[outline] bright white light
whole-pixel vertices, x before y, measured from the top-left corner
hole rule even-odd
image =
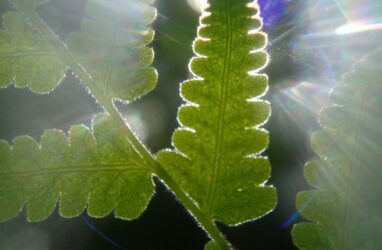
[[[202,12],[202,10],[207,3],[207,0],[187,0],[188,4],[196,11],[198,12]]]
[[[378,23],[370,24],[361,23],[353,22],[355,23],[351,23],[338,27],[335,32],[338,35],[342,35],[351,34],[369,31],[376,30],[382,30],[382,23]]]

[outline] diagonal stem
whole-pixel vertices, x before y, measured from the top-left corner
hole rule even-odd
[[[112,100],[99,89],[95,83],[95,81],[91,76],[75,59],[67,47],[61,40],[41,18],[36,14],[34,7],[32,10],[29,5],[28,7],[17,1],[13,3],[18,12],[23,14],[30,22],[35,29],[42,34],[47,37],[59,55],[65,62],[79,77],[88,87],[91,91],[95,98],[115,120],[127,139],[151,168],[154,174],[162,180],[194,217],[201,226],[222,250],[227,250],[232,249],[230,244],[219,230],[211,218],[208,217],[183,190],[178,184],[163,168],[156,160],[149,150],[144,146],[134,134],[122,117],[114,105]]]
[[[121,128],[127,138],[133,146],[141,155],[146,162],[152,169],[153,173],[162,180],[165,184],[175,195],[188,210],[191,214],[212,239],[213,239],[222,250],[228,250],[232,248],[228,242],[212,220],[204,213],[199,208],[195,203],[183,190],[178,184],[163,168],[155,158],[141,142],[137,138],[112,104],[109,110],[106,105],[105,109],[116,119],[121,126]]]

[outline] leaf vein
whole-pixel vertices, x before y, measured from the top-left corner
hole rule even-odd
[[[226,0],[226,7],[225,5],[227,28],[226,37],[225,54],[222,84],[220,95],[220,102],[218,120],[218,127],[216,135],[215,150],[213,162],[213,173],[212,180],[210,183],[207,196],[207,204],[209,208],[213,207],[214,200],[216,192],[217,181],[219,174],[221,166],[221,155],[223,140],[225,111],[227,103],[228,88],[229,83],[230,71],[231,51],[232,47],[232,28],[230,8],[230,0]]]
[[[148,171],[149,169],[145,167],[141,166],[133,165],[130,166],[125,164],[109,164],[107,165],[98,165],[94,166],[90,165],[78,166],[73,166],[58,168],[49,168],[32,170],[24,171],[12,171],[4,172],[0,173],[0,179],[9,178],[13,178],[44,175],[61,174],[65,174],[85,172],[91,173],[94,172],[103,172],[126,171]]]

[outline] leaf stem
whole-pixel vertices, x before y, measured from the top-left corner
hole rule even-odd
[[[219,230],[213,221],[204,213],[199,208],[195,203],[183,190],[177,183],[162,167],[151,153],[139,140],[134,134],[122,117],[114,105],[112,100],[107,96],[98,88],[94,80],[86,70],[82,66],[78,64],[69,50],[61,40],[41,18],[36,14],[35,9],[31,9],[30,6],[24,6],[21,2],[15,1],[13,3],[14,7],[28,19],[36,30],[47,37],[51,43],[65,62],[79,77],[88,86],[95,98],[116,121],[128,140],[151,168],[154,174],[161,179],[176,196],[195,218],[200,224],[211,238],[214,240],[221,250],[227,250],[232,249],[230,244]]]
[[[228,250],[232,249],[230,244],[219,230],[214,222],[204,213],[203,213],[190,197],[186,194],[167,172],[163,170],[163,168],[157,162],[156,175],[163,180],[165,184],[169,187],[169,189],[173,191],[176,196],[183,204],[195,218],[200,225],[207,233],[210,237],[214,240],[221,250]]]
[[[110,109],[106,107],[106,108],[111,115],[118,120],[118,122],[123,130],[127,137],[130,142],[141,155],[145,160],[151,167],[155,175],[161,179],[164,183],[175,195],[188,210],[193,216],[200,225],[215,242],[219,246],[221,250],[227,250],[232,249],[232,247],[219,230],[215,224],[206,214],[202,212],[192,199],[188,196],[173,178],[168,174],[154,157],[148,150],[137,138],[133,133],[115,108]]]

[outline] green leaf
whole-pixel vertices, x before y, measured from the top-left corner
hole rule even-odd
[[[256,14],[257,6],[248,4],[254,1],[220,0],[213,0],[202,17],[198,32],[198,36],[194,43],[194,51],[198,55],[191,60],[190,68],[195,78],[181,84],[181,93],[187,103],[179,109],[178,118],[182,127],[175,132],[172,140],[175,150],[161,151],[158,156],[159,162],[174,178],[188,195],[195,201],[202,212],[206,214],[211,221],[219,220],[227,224],[233,225],[257,218],[270,211],[275,205],[276,197],[274,188],[263,185],[270,175],[270,165],[268,160],[260,155],[268,146],[268,133],[260,126],[267,121],[270,114],[270,104],[260,99],[267,89],[267,76],[256,72],[267,64],[268,57],[264,49],[267,42],[266,35],[258,30],[261,28],[261,19]]]
[[[23,0],[9,0],[11,3],[16,4],[22,4],[26,6],[27,6],[32,9],[33,7],[33,9],[40,5],[41,5],[50,1],[51,0],[27,0],[29,1]]]
[[[205,245],[204,250],[220,250],[220,247],[215,243],[217,242],[212,241],[210,241]]]
[[[157,11],[151,5],[153,0],[119,0],[115,1],[103,0],[88,0],[86,7],[88,17],[83,22],[81,31],[70,34],[64,43],[35,12],[36,6],[47,1],[44,0],[11,0],[19,13],[6,14],[4,18],[5,29],[0,35],[0,87],[5,87],[14,82],[17,87],[29,87],[33,91],[39,93],[46,93],[51,91],[58,85],[65,73],[67,68],[71,68],[90,89],[100,103],[104,105],[112,99],[117,98],[130,101],[148,92],[155,87],[157,76],[155,69],[150,67],[154,54],[152,49],[146,46],[153,40],[154,31],[147,27],[154,19]]]
[[[84,126],[80,125],[72,127],[67,138],[63,132],[56,130],[47,130],[42,137],[40,145],[30,137],[22,136],[14,139],[12,147],[5,141],[0,141],[0,221],[7,220],[15,216],[26,206],[28,221],[38,221],[46,219],[53,211],[60,196],[60,214],[65,217],[74,217],[83,212],[86,206],[89,214],[94,217],[103,217],[113,211],[118,218],[133,219],[139,216],[145,208],[153,192],[153,185],[151,179],[151,172],[147,164],[121,133],[120,129],[108,115],[99,115],[94,119],[92,132]]]
[[[153,40],[154,31],[146,27],[153,21],[156,15],[156,10],[151,6],[152,0],[117,0],[113,1],[107,0],[89,0],[87,4],[87,13],[89,18],[84,20],[82,26],[81,31],[71,34],[67,40],[67,44],[76,59],[87,71],[95,81],[96,88],[109,98],[117,98],[125,100],[132,100],[137,97],[146,93],[155,87],[157,76],[156,71],[150,66],[153,60],[154,53],[152,49],[145,47]]]
[[[381,227],[382,223],[382,165],[381,161],[382,135],[381,119],[382,101],[382,87],[380,77],[382,70],[380,60],[382,53],[378,52],[370,56],[361,63],[350,73],[345,76],[344,83],[333,90],[331,98],[336,105],[323,111],[321,115],[322,130],[315,133],[312,138],[312,146],[320,159],[308,163],[305,168],[305,177],[316,189],[302,192],[298,195],[297,204],[300,213],[311,222],[297,224],[293,230],[294,243],[301,249],[328,249],[345,250],[368,249],[373,250],[382,249]]]
[[[6,220],[17,215],[26,203],[29,221],[37,221],[45,219],[53,210],[60,196],[60,211],[63,216],[70,217],[77,216],[87,207],[89,214],[95,217],[105,216],[114,210],[117,217],[130,219],[135,218],[143,211],[153,191],[148,160],[154,161],[144,147],[134,136],[111,104],[111,100],[115,98],[131,100],[145,93],[155,85],[157,72],[149,66],[153,59],[153,51],[145,47],[153,39],[153,31],[147,28],[155,16],[155,9],[150,5],[153,1],[123,0],[116,1],[98,0],[87,0],[87,10],[89,19],[85,20],[81,31],[70,35],[67,46],[35,12],[35,8],[47,0],[10,0],[17,12],[7,13],[4,17],[4,30],[0,35],[0,87],[5,87],[12,83],[19,87],[28,87],[35,92],[44,93],[52,91],[58,84],[67,68],[71,68],[89,88],[97,99],[113,117],[98,116],[94,122],[93,134],[83,126],[75,126],[71,129],[68,140],[61,131],[49,130],[42,137],[40,146],[32,138],[24,136],[16,138],[11,148],[7,142],[1,142],[0,167],[0,220]]]
[[[66,66],[54,48],[47,39],[34,29],[28,21],[22,16],[15,12],[9,12],[4,15],[3,20],[4,30],[0,31],[0,87],[6,87],[13,83],[17,87],[21,88],[28,87],[34,92],[45,93],[52,91],[60,82],[66,71]]]
[[[158,162],[139,141],[125,123],[112,103],[115,98],[130,101],[146,93],[154,87],[157,78],[155,70],[149,66],[153,59],[153,51],[147,47],[153,38],[153,31],[146,27],[156,16],[151,0],[87,0],[87,17],[83,22],[81,31],[70,34],[65,44],[35,12],[36,6],[46,1],[11,0],[17,10],[16,18],[21,24],[16,27],[14,33],[25,33],[24,26],[29,27],[39,45],[57,58],[66,67],[71,68],[86,85],[112,118],[103,116],[96,119],[91,132],[83,126],[76,126],[71,129],[68,139],[61,131],[49,130],[43,135],[40,144],[29,137],[17,137],[11,146],[6,142],[1,142],[0,169],[0,220],[6,220],[17,215],[25,204],[29,220],[36,221],[46,219],[60,200],[60,213],[67,217],[77,216],[87,207],[89,214],[96,217],[104,216],[114,210],[117,216],[130,219],[138,216],[144,209],[152,193],[151,174],[155,174],[165,182],[205,228],[212,240],[205,248],[210,249],[230,249],[229,244],[213,223],[217,220],[232,225],[256,218],[271,210],[275,204],[275,189],[263,185],[269,176],[270,168],[268,160],[260,155],[268,145],[268,133],[260,127],[268,120],[271,106],[260,98],[267,90],[267,76],[257,72],[267,63],[268,56],[264,50],[267,40],[265,34],[259,31],[261,27],[261,19],[255,15],[257,8],[252,1],[214,0],[207,10],[211,12],[202,19],[194,49],[198,57],[193,58],[190,67],[196,78],[182,84],[182,94],[188,103],[180,109],[178,116],[182,126],[173,136],[174,151],[164,151],[158,155]],[[29,86],[33,90],[40,93],[51,91],[57,84],[40,79],[19,86]],[[40,74],[47,75],[47,70],[30,66],[12,72],[11,78],[31,74],[31,69]],[[52,70],[55,79],[61,74]],[[10,62],[17,67],[22,62]],[[40,66],[45,64],[36,60]],[[22,54],[20,60],[26,60]]]

